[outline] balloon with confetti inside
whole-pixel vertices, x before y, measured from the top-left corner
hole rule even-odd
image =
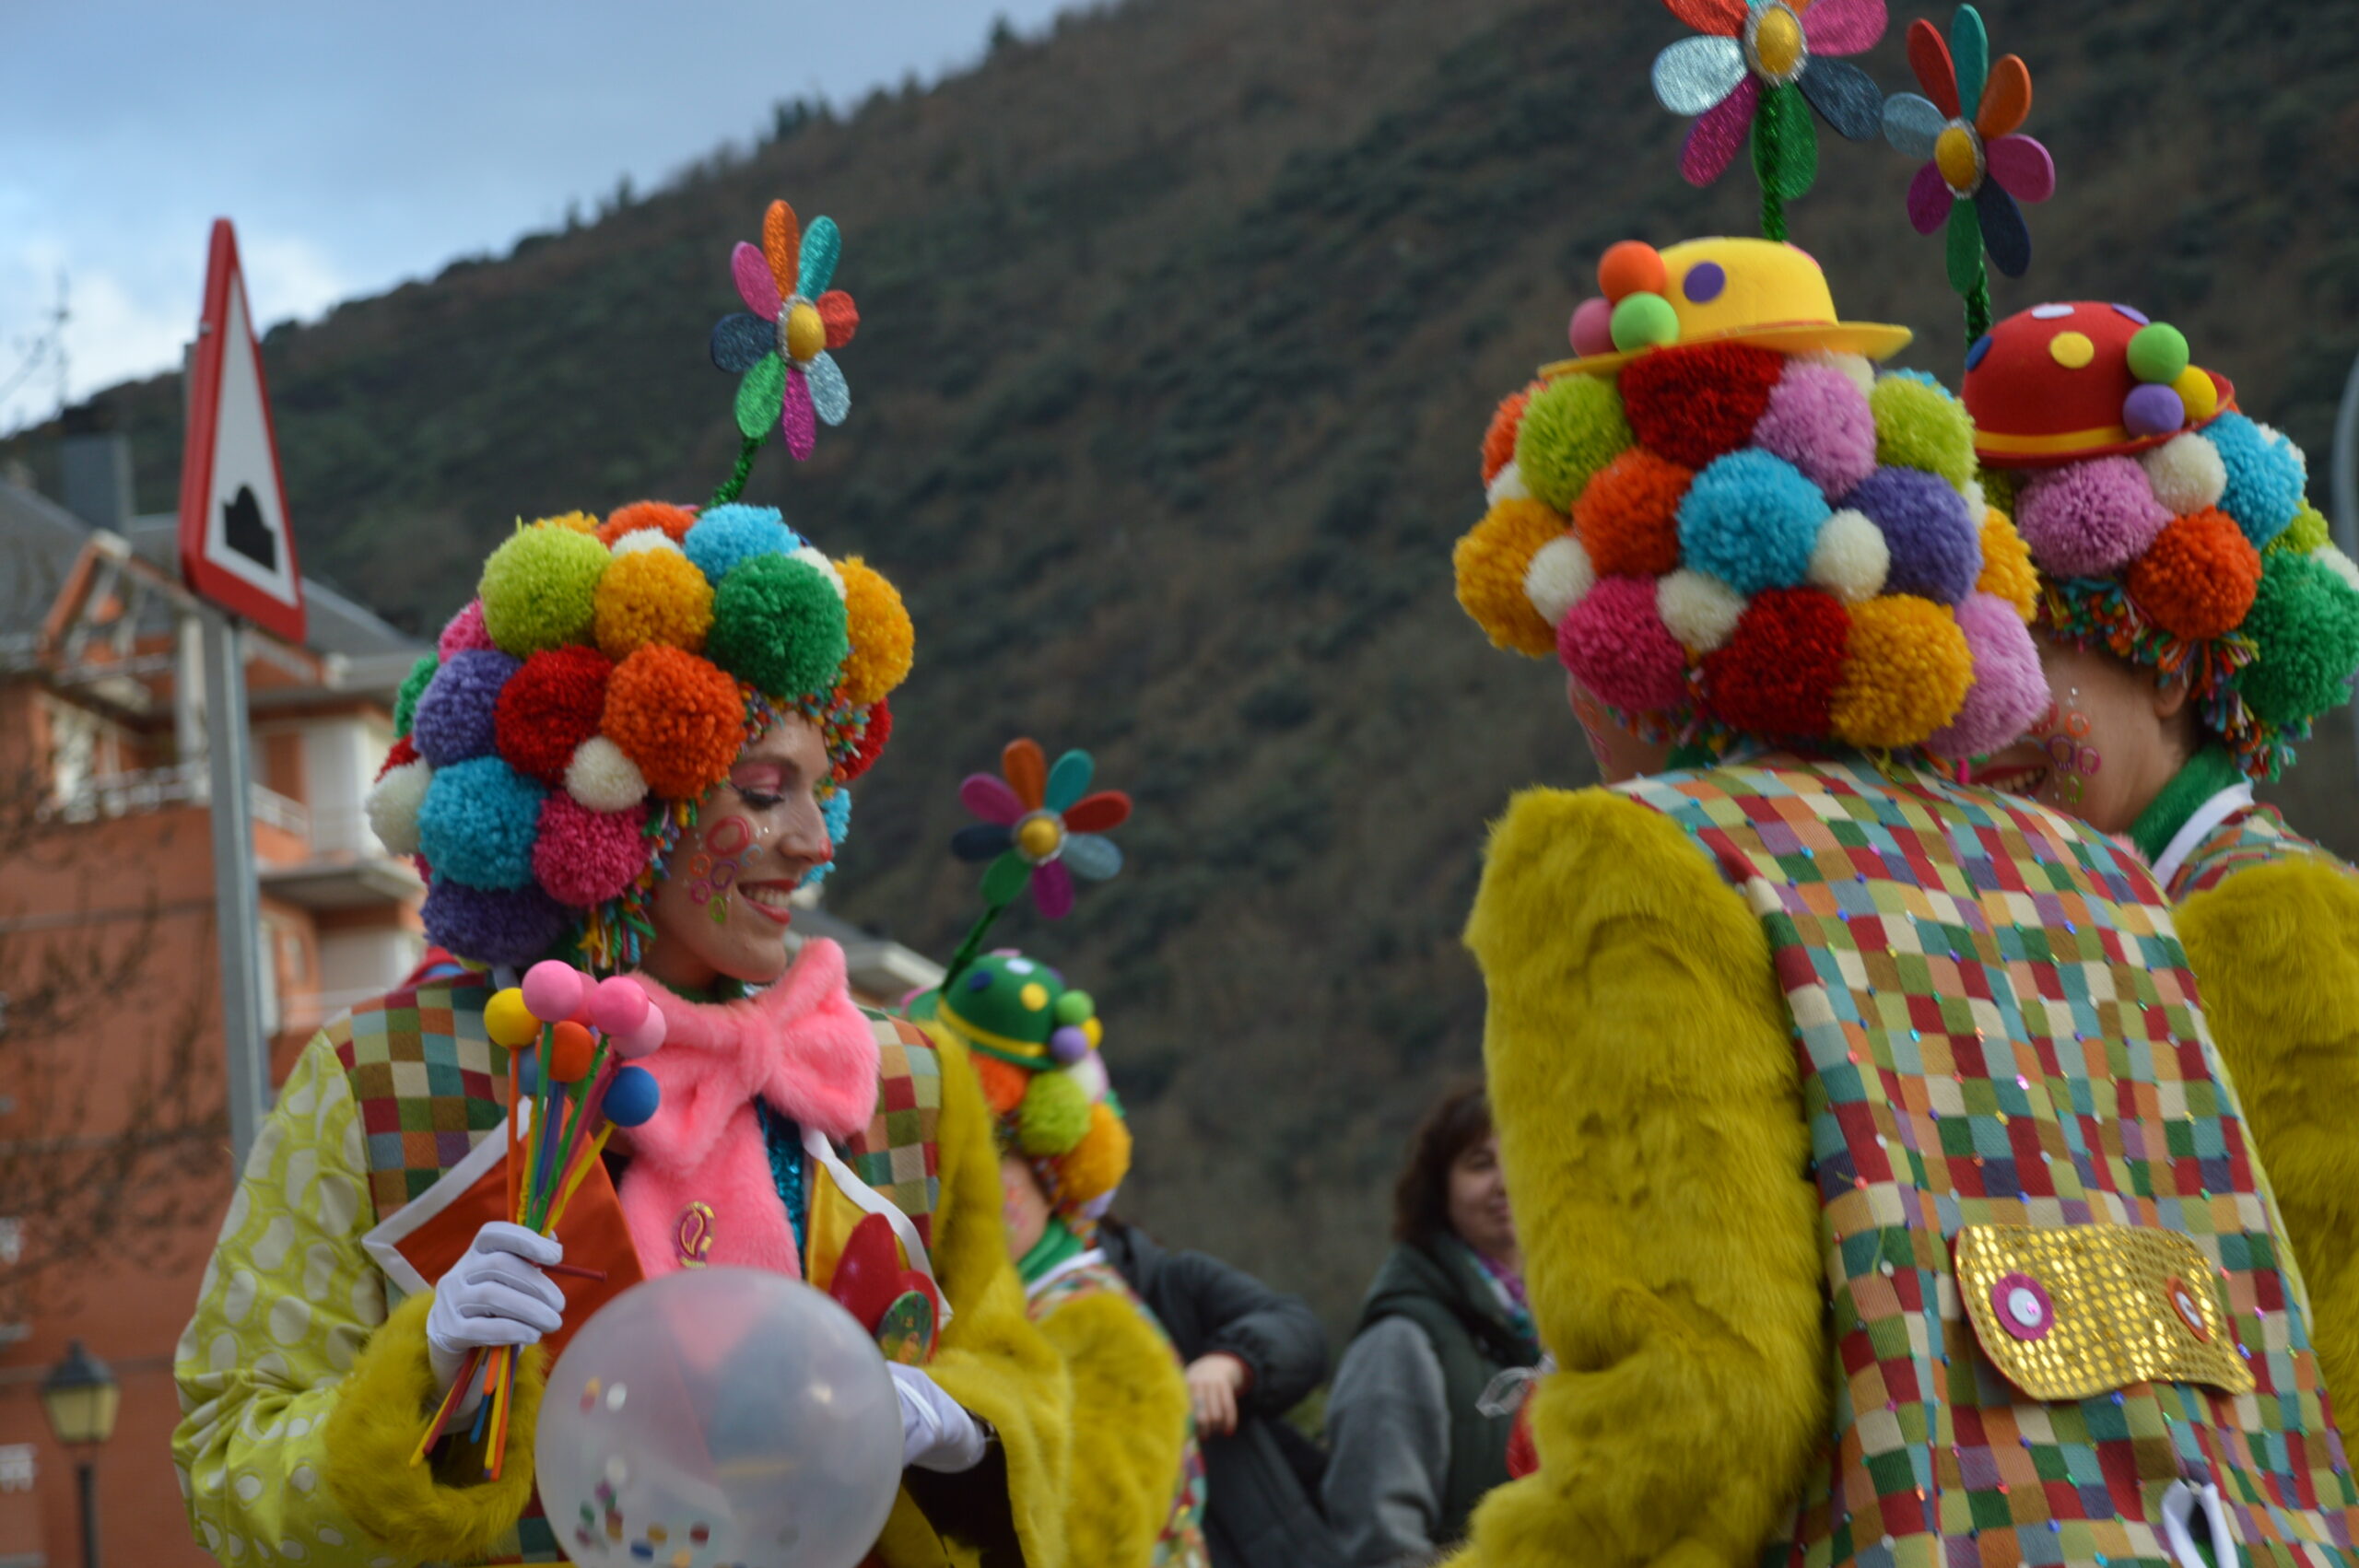
[[[898,1396],[876,1344],[840,1305],[810,1286],[764,1270],[710,1267],[664,1275],[619,1294],[577,1332],[549,1375],[534,1450],[540,1497],[566,1553],[575,1563],[629,1568],[852,1568],[874,1547],[900,1483],[902,1444]]]

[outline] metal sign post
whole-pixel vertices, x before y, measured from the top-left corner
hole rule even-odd
[[[209,605],[201,610],[211,832],[225,1035],[229,1116],[236,1164],[242,1172],[269,1102],[267,1047],[263,1031],[259,907],[252,837],[248,722],[241,627],[229,616]]]

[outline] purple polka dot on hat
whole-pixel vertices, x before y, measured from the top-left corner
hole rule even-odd
[[[1706,260],[1696,264],[1686,273],[1682,286],[1686,298],[1693,303],[1703,304],[1718,298],[1726,286],[1726,274],[1721,264]]]
[[[1954,605],[1969,594],[1983,568],[1978,531],[1961,493],[1939,475],[1906,466],[1883,466],[1869,474],[1842,502],[1864,514],[1882,532],[1892,556],[1884,591],[1919,595],[1942,604]]]
[[[2116,302],[2110,308],[2120,315],[2142,326],[2152,323],[2149,315],[2131,306]]]

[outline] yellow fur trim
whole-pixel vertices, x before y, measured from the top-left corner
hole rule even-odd
[[[546,1356],[535,1346],[521,1361],[501,1480],[467,1485],[447,1485],[431,1461],[413,1467],[409,1458],[440,1401],[424,1331],[433,1297],[429,1292],[408,1300],[370,1338],[345,1379],[326,1428],[324,1480],[353,1520],[410,1561],[477,1562],[516,1525],[533,1496],[533,1433],[545,1381]]]
[[[2359,1103],[2359,883],[2325,860],[2286,860],[2234,872],[2214,888],[2186,899],[2176,917],[2217,1047],[2233,1082],[2309,1293],[2312,1337],[2324,1381],[2341,1414],[2359,1400],[2359,1125],[2351,1108]]]
[[[1074,1565],[1145,1568],[1173,1506],[1189,1430],[1190,1402],[1183,1376],[1168,1345],[1138,1307],[1118,1294],[1084,1295],[1055,1310],[1041,1322],[1042,1332],[1063,1358],[1073,1381],[1073,1446],[1082,1457],[1074,1471],[1064,1511],[1068,1561]]]
[[[1697,847],[1670,820],[1602,790],[1522,793],[1495,830],[1467,936],[1489,988],[1485,1048],[1504,1166],[1515,1197],[1536,1328],[1563,1368],[1536,1391],[1532,1424],[1540,1470],[1492,1492],[1475,1513],[1464,1562],[1499,1568],[1557,1568],[1571,1551],[1584,1565],[1748,1563],[1791,1517],[1802,1481],[1827,1442],[1834,1359],[1825,1338],[1819,1203],[1804,1174],[1810,1152],[1787,1015],[1761,926]]]

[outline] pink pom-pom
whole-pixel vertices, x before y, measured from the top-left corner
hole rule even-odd
[[[1568,333],[1571,345],[1577,355],[1586,357],[1613,353],[1614,349],[1611,328],[1613,303],[1602,297],[1592,297],[1584,300],[1577,307],[1570,319]]]
[[[2077,462],[2029,480],[2020,495],[2015,520],[2017,528],[2043,573],[2060,577],[2094,577],[2113,574],[2143,554],[2171,520],[2171,513],[2157,500],[2142,467],[2130,457],[2115,455]]]
[[[438,659],[446,663],[458,652],[473,650],[496,650],[495,645],[486,628],[481,600],[472,600],[447,623],[438,638]]]
[[[1953,721],[1929,737],[1927,744],[1935,754],[1956,761],[1998,751],[2025,733],[2050,704],[2049,689],[2030,635],[2013,606],[1991,594],[1976,591],[1955,608],[1955,617],[1973,660],[1973,683]]]
[[[666,1018],[660,1009],[650,1006],[638,1025],[615,1036],[614,1043],[619,1055],[628,1059],[638,1059],[651,1054],[661,1047],[666,1036]]]
[[[1611,706],[1629,711],[1655,711],[1679,708],[1686,704],[1685,651],[1665,626],[1658,611],[1654,580],[1616,575],[1601,579],[1590,593],[1566,614],[1557,629],[1559,661],[1596,696]]]
[[[1855,382],[1840,370],[1826,365],[1789,360],[1751,436],[1754,443],[1792,464],[1815,484],[1831,502],[1848,494],[1872,472],[1877,463],[1877,436],[1872,411]]]
[[[590,1004],[591,1022],[603,1034],[613,1036],[626,1035],[638,1028],[650,1010],[650,1004],[645,991],[628,979],[618,976],[598,982],[593,992]]]
[[[528,1012],[544,1023],[566,1022],[581,1004],[587,977],[562,962],[552,959],[536,963],[527,970],[520,989]]]
[[[647,864],[650,842],[644,836],[645,807],[638,804],[618,812],[593,812],[562,791],[550,793],[543,803],[532,860],[536,881],[558,902],[576,908],[588,908],[618,896]],[[585,1006],[587,998],[576,998],[564,1013],[569,1018]]]

